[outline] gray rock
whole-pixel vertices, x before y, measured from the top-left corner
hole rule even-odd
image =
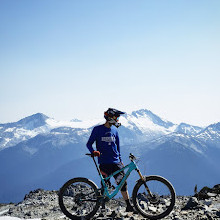
[[[192,197],[188,200],[188,201],[186,205],[185,204],[185,208],[184,206],[182,210],[186,210],[194,208],[198,206],[199,204],[198,200],[196,199],[198,198]]]
[[[210,206],[212,204],[212,200],[210,199],[206,199],[206,201],[205,199],[203,203],[208,206]]]
[[[206,194],[210,197],[214,197],[218,195],[215,193],[208,193]]]
[[[26,195],[24,201],[17,204],[8,204],[4,206],[0,206],[0,212],[7,209],[8,211],[1,215],[12,216],[17,217],[23,219],[38,218],[48,220],[59,220],[61,219],[68,220],[61,211],[58,202],[58,196],[56,191],[47,191],[40,189],[33,191]],[[219,210],[220,206],[220,195],[216,195],[218,196],[208,198],[208,200],[198,201],[195,197],[177,196],[175,206],[173,210],[170,215],[163,218],[166,220],[197,220],[218,219],[220,218],[220,214]],[[140,214],[136,215],[129,213],[125,212],[125,203],[123,199],[113,199],[106,203],[106,207],[104,213],[100,208],[97,213],[92,220],[102,219],[105,220],[114,220],[118,219],[131,220],[140,220],[144,219]],[[183,210],[182,207],[188,207]],[[147,199],[145,203],[147,207]],[[166,204],[166,201],[164,199],[164,204]],[[156,209],[153,206],[152,209]]]

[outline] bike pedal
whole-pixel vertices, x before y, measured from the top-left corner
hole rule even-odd
[[[106,212],[106,208],[105,205],[102,205],[101,209],[101,213],[105,213]]]

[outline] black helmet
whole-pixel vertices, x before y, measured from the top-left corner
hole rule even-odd
[[[118,123],[118,122],[120,115],[125,114],[125,112],[122,112],[113,108],[109,108],[105,113],[104,111],[104,118],[110,123],[116,126],[117,127],[118,127],[122,124]]]

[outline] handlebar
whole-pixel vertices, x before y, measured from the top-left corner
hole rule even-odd
[[[131,161],[136,160],[136,157],[131,153],[130,152],[129,158]]]
[[[137,159],[132,153],[130,153],[129,158],[132,162],[133,161]],[[85,155],[89,156],[94,158],[94,155],[90,153],[86,153]]]

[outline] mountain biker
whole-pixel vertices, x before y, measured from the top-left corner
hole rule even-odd
[[[87,147],[93,155],[98,157],[98,161],[101,173],[105,177],[106,177],[114,172],[123,168],[124,166],[122,162],[120,150],[119,138],[117,128],[122,124],[118,123],[120,115],[125,114],[125,113],[115,109],[111,108],[104,112],[104,117],[106,120],[105,124],[99,125],[94,127],[92,131],[91,135],[87,143]],[[126,181],[121,189],[121,193],[125,201],[127,206],[126,208],[126,212],[135,212],[129,201],[129,196],[127,188],[127,184]],[[124,175],[123,171],[113,176],[114,177],[118,185],[122,179]],[[92,146],[95,141],[96,143],[96,151]]]

